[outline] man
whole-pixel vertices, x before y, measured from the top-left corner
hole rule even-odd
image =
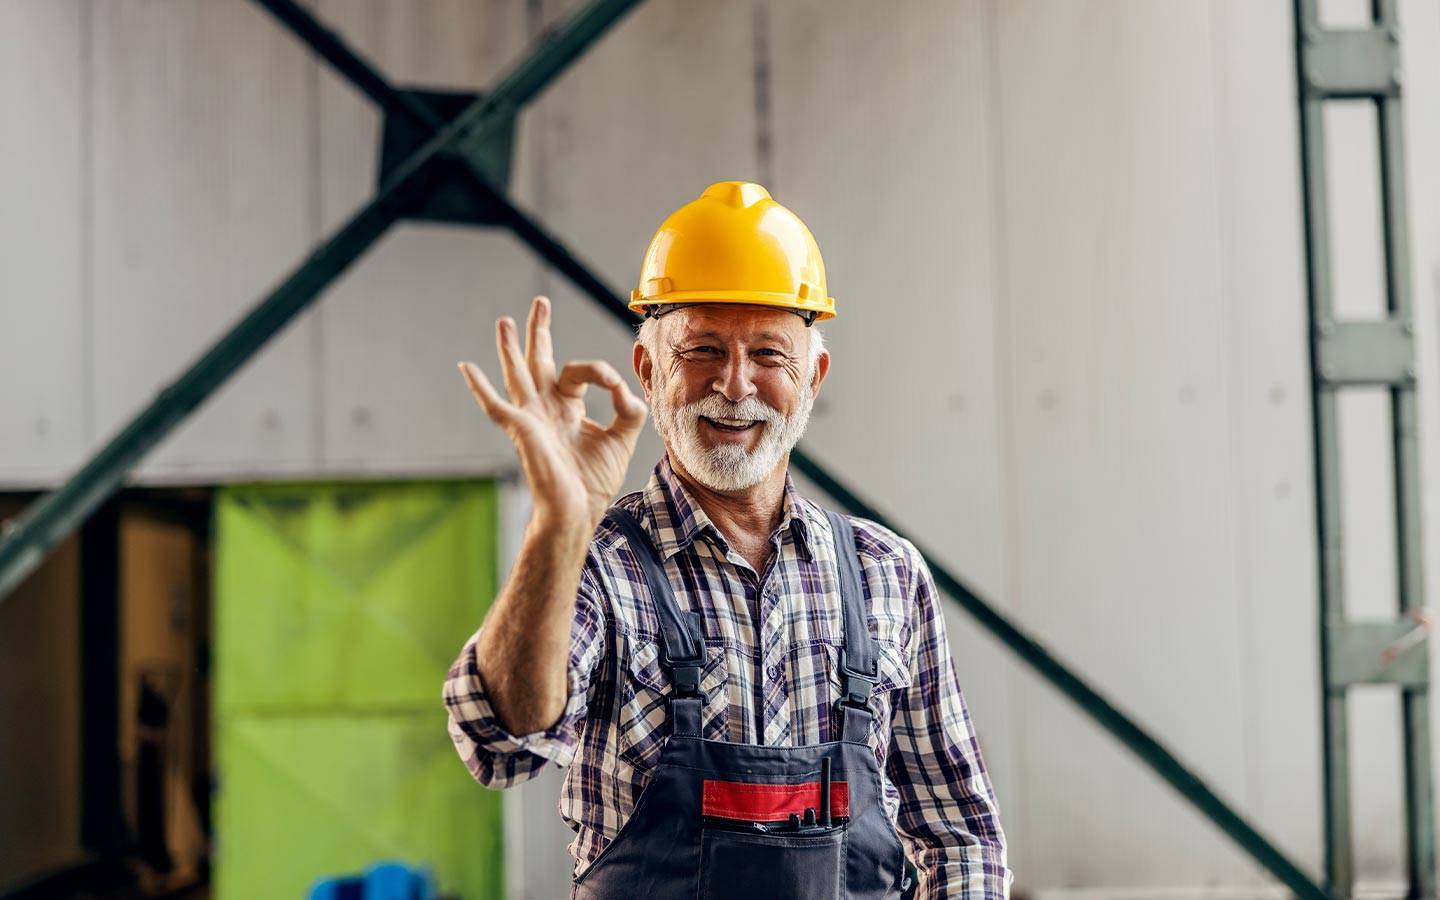
[[[511,577],[449,674],[444,691],[453,742],[475,780],[501,789],[533,777],[546,764],[569,766],[559,810],[574,831],[575,898],[897,898],[907,889],[924,898],[1006,898],[1011,880],[995,799],[950,658],[938,596],[924,562],[910,542],[870,521],[829,513],[795,491],[787,464],[832,361],[814,321],[834,317],[819,250],[806,226],[756,183],[716,183],[665,221],[651,242],[630,308],[645,313],[632,360],[666,450],[645,488],[615,502],[647,410],[614,368],[604,361],[571,362],[556,372],[551,349],[549,302],[537,296],[530,310],[524,351],[509,317],[496,324],[506,398],[473,363],[460,367],[480,406],[514,441],[535,503]],[[590,384],[610,391],[616,415],[607,427],[585,418],[583,395]]]

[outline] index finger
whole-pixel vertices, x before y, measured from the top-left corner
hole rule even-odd
[[[633,393],[622,377],[609,387],[615,411],[615,416],[607,430],[623,437],[629,441],[634,439],[643,424],[647,411],[647,405]]]
[[[556,390],[563,397],[573,400],[583,398],[587,385],[594,384],[607,388],[612,388],[621,381],[619,374],[611,364],[603,360],[571,361],[561,370],[556,383]]]

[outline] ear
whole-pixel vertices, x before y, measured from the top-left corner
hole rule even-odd
[[[811,385],[812,398],[819,396],[820,388],[828,373],[831,360],[830,353],[827,349],[822,351],[816,359]]]
[[[647,402],[651,395],[652,389],[653,361],[643,344],[637,340],[634,344],[632,354],[632,365],[644,391]]]

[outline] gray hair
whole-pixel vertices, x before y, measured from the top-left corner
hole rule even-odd
[[[659,359],[659,317],[646,317],[637,328],[637,340],[657,364]],[[809,350],[805,378],[806,383],[813,377],[818,358],[825,349],[823,333],[817,324],[812,324],[806,330],[809,335]]]

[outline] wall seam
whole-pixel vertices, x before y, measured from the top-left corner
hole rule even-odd
[[[98,426],[96,419],[95,313],[94,164],[94,5],[93,0],[87,0],[82,8],[81,21],[80,173],[80,224],[79,233],[80,245],[81,381],[81,425],[84,447],[89,448],[97,438]]]
[[[545,221],[551,213],[547,173],[548,162],[547,141],[551,121],[547,106],[542,102],[529,105],[525,113],[526,118],[533,117],[534,125],[529,129],[518,129],[517,142],[523,141],[527,131],[534,138],[526,143],[532,144],[531,186],[533,207],[540,218]],[[532,46],[545,31],[546,17],[544,0],[524,0],[525,36]],[[533,284],[536,294],[549,296],[555,285],[548,268],[540,259],[532,257]]]
[[[310,185],[309,196],[309,227],[312,247],[318,247],[324,238],[324,203],[322,147],[323,135],[320,82],[320,63],[313,52],[307,51],[305,84],[307,115],[308,168]],[[310,337],[310,413],[308,425],[310,432],[310,459],[317,470],[325,468],[328,457],[325,435],[325,413],[326,409],[324,303],[316,301],[311,307],[309,319]]]
[[[983,7],[985,22],[985,95],[988,105],[990,186],[988,200],[990,206],[993,321],[996,398],[996,431],[999,491],[998,504],[1001,521],[1001,604],[1013,618],[1020,618],[1022,549],[1017,505],[1018,481],[1015,450],[1015,402],[1010,370],[1010,323],[1005,300],[1009,287],[1005,257],[1006,221],[1003,204],[1005,179],[1000,63],[999,0],[985,0]],[[1009,710],[1007,728],[1011,758],[1008,762],[1016,772],[1024,772],[1025,708],[1021,666],[1011,665],[1004,681]],[[1027,805],[1024,778],[1009,779],[1014,801],[1002,808],[1002,821],[1008,821],[1007,835],[1021,834]],[[1013,840],[1007,842],[1010,868],[1014,869]]]
[[[752,73],[754,85],[754,148],[758,181],[774,193],[772,94],[769,9],[767,0],[756,0],[752,7],[753,63]]]

